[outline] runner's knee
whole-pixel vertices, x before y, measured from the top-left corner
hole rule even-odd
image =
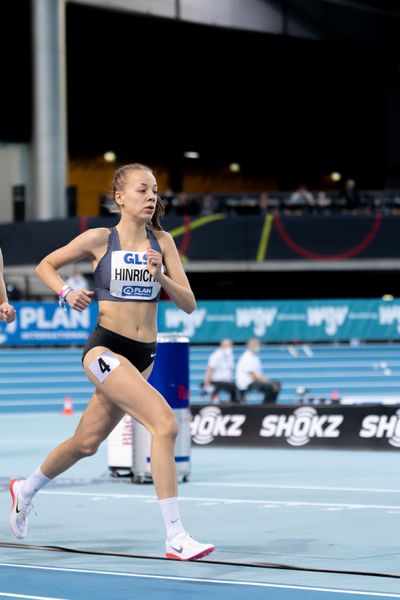
[[[84,440],[82,439],[74,439],[74,449],[79,458],[83,458],[92,456],[96,454],[100,445],[100,442],[94,439],[89,439]]]
[[[173,414],[167,416],[162,418],[156,425],[154,429],[153,435],[155,435],[158,437],[169,438],[174,440],[177,436],[178,432],[178,424]]]

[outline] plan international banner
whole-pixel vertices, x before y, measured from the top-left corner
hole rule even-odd
[[[372,300],[243,301],[198,301],[196,310],[189,316],[170,302],[160,302],[158,310],[159,333],[181,333],[188,336],[192,343],[218,343],[225,337],[231,338],[235,343],[245,342],[251,337],[258,337],[263,343],[278,342],[287,343],[299,341],[304,342],[326,342],[360,340],[377,341],[400,341],[400,300],[386,301],[371,299]],[[0,322],[0,346],[43,345],[84,345],[97,320],[98,308],[97,303],[91,304],[87,310],[80,312],[68,308],[65,312],[56,302],[14,302],[18,317],[15,322],[8,324]]]
[[[98,309],[97,303],[93,303],[87,310],[81,312],[70,309],[64,310],[55,302],[12,302],[16,309],[16,319],[13,323],[7,324],[0,322],[0,346],[20,346],[24,345],[41,346],[64,345],[84,345],[91,331],[96,325]]]

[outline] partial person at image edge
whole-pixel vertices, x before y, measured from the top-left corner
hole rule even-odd
[[[16,316],[16,312],[15,309],[8,301],[7,291],[3,276],[4,269],[3,258],[2,253],[0,248],[0,320],[10,323],[14,321]]]

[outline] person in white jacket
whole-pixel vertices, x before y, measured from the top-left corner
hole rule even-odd
[[[279,381],[273,381],[267,378],[263,373],[261,361],[258,355],[260,348],[260,341],[256,338],[252,338],[247,342],[246,349],[239,358],[236,369],[236,385],[239,391],[239,397],[241,402],[245,401],[247,392],[251,390],[258,390],[264,393],[263,403],[270,403],[275,402],[279,393],[281,385]]]
[[[206,391],[211,390],[212,403],[218,403],[218,395],[220,391],[224,391],[228,393],[230,397],[230,401],[233,403],[237,401],[237,389],[234,380],[234,366],[233,345],[232,340],[226,338],[221,341],[218,348],[211,353],[208,360],[207,369],[202,387]]]

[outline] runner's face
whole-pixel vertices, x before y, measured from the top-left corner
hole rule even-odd
[[[144,170],[137,170],[129,173],[123,190],[121,193],[121,205],[127,212],[133,216],[140,217],[147,221],[151,220],[154,213],[156,204],[157,184],[156,180],[152,173]]]

